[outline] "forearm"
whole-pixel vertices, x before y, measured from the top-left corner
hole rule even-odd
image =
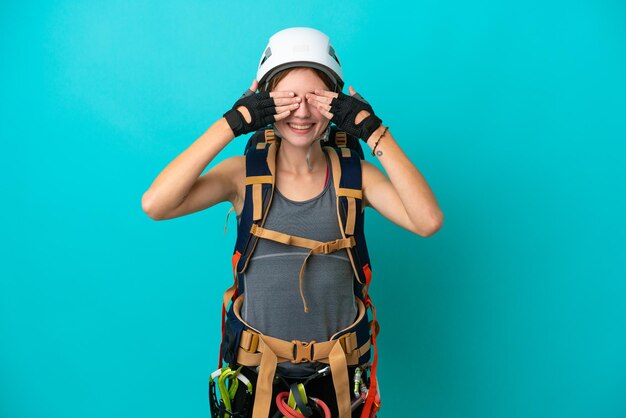
[[[412,224],[416,227],[414,231],[427,236],[437,231],[443,222],[443,214],[431,189],[423,176],[402,150],[388,130],[378,143],[375,153],[396,191]],[[375,147],[376,142],[384,131],[385,127],[381,126],[368,138],[367,143],[371,150]]]
[[[184,151],[168,164],[156,178],[150,187],[144,194],[142,198],[142,205],[146,213],[151,213],[155,215],[173,210],[181,204],[198,178],[218,153],[222,151],[225,147],[234,137],[233,133],[225,119],[220,118]]]

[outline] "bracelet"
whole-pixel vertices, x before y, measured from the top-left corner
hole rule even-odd
[[[388,125],[383,132],[379,137],[376,142],[372,150],[371,156],[375,156],[375,152],[378,145],[383,136],[386,134],[389,128]]]

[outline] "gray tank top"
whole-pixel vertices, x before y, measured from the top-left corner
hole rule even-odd
[[[358,310],[355,301],[353,286],[353,270],[345,249],[329,254],[311,255],[306,263],[303,281],[303,292],[307,302],[309,312],[305,314],[300,292],[299,272],[309,250],[259,238],[255,251],[243,276],[245,295],[241,313],[247,323],[264,334],[285,340],[316,341],[320,342],[329,340],[332,335],[352,324],[356,318]],[[337,217],[335,192],[332,186],[332,170],[329,170],[328,182],[320,195],[306,201],[292,201],[283,196],[276,187],[264,227],[269,229],[300,237],[326,242],[341,238]],[[280,363],[277,368],[282,374],[295,377],[310,374],[320,364],[310,363]]]

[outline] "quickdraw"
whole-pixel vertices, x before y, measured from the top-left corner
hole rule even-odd
[[[371,364],[367,364],[362,366],[355,369],[354,377],[353,398],[352,406],[351,407],[352,411],[356,410],[358,407],[366,402],[369,394],[369,390],[364,381],[363,376],[365,369],[371,367]],[[374,399],[374,407],[371,412],[369,416],[375,416],[375,412],[377,412],[380,406],[380,396],[379,385],[376,388],[376,393]]]
[[[253,391],[253,386],[247,377],[240,373],[242,366],[233,371],[230,367],[225,367],[215,371],[210,375],[209,382],[209,394],[211,418],[242,418],[247,417],[251,403]],[[233,403],[240,381],[246,386],[245,400],[243,405],[239,407],[237,411],[233,410]],[[217,394],[217,390],[219,390],[219,400]]]

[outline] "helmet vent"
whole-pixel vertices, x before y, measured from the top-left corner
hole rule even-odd
[[[337,56],[336,55],[334,48],[331,46],[329,46],[329,55],[340,65],[341,65]]]
[[[266,60],[272,55],[271,48],[269,47],[265,50],[264,56],[259,66],[259,67],[264,64]]]

